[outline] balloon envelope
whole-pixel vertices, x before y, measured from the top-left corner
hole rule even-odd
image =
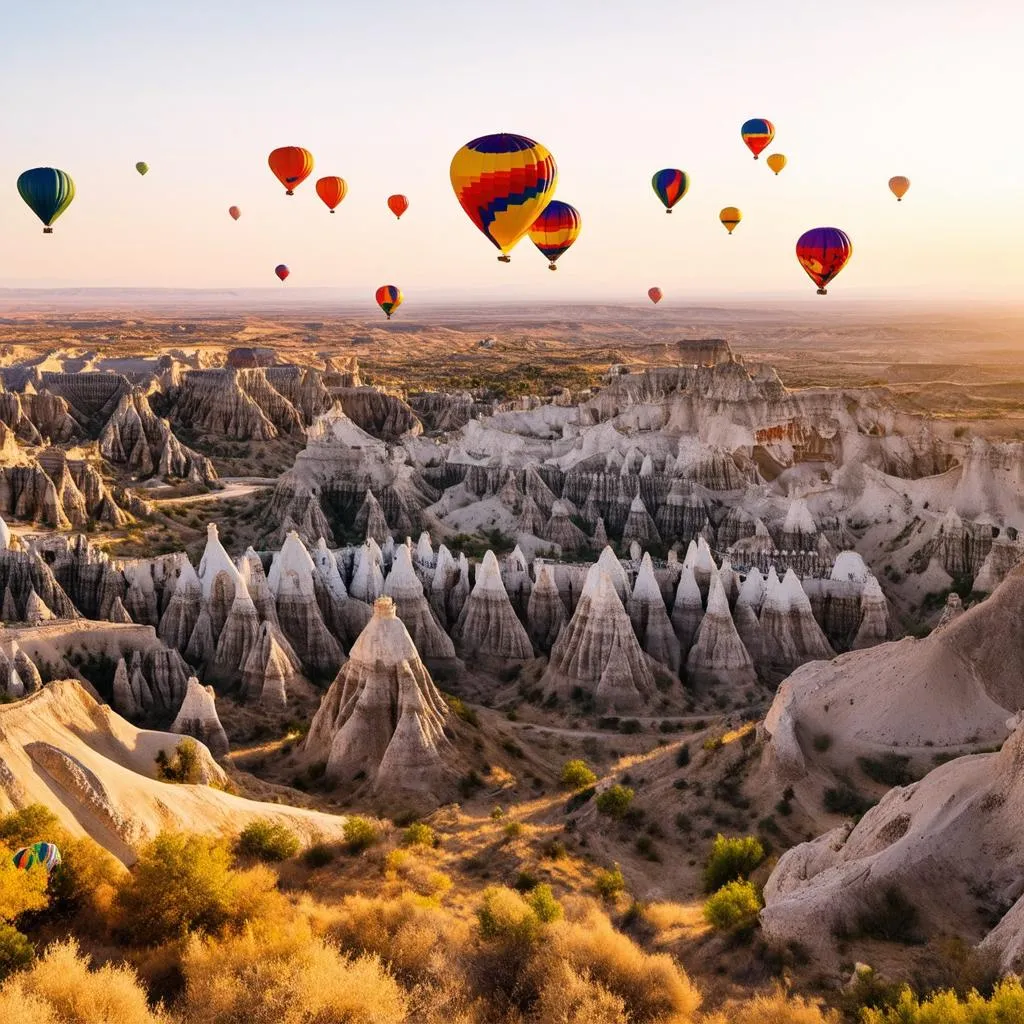
[[[474,139],[458,150],[451,163],[450,176],[453,189],[460,204],[473,223],[502,253],[498,260],[509,262],[508,254],[529,230],[552,199],[557,182],[557,166],[546,147],[524,136],[500,133]]]
[[[291,274],[289,268],[285,265],[281,264],[275,268],[275,273],[282,282]]]
[[[143,176],[148,173],[149,167],[147,163],[141,161],[136,163],[135,167],[138,173]]]
[[[786,165],[787,159],[782,153],[773,153],[767,157],[766,163],[777,176]]]
[[[312,155],[309,151],[303,148],[294,146],[287,146],[273,150],[269,156],[268,163],[272,171],[285,188],[287,195],[294,195],[293,190],[309,176],[313,169],[314,163]]]
[[[20,870],[27,870],[36,865],[43,865],[49,874],[63,861],[57,845],[47,842],[37,842],[27,847],[17,850],[13,856],[12,860],[15,867]]]
[[[556,270],[556,262],[574,243],[578,237],[581,229],[581,218],[579,212],[569,204],[553,199],[531,228],[529,233],[531,240],[538,249],[549,261],[549,269]]]
[[[241,215],[241,211],[239,207],[235,206],[231,206],[228,211],[230,216],[237,221]]]
[[[742,219],[742,213],[737,207],[725,207],[720,212],[720,221],[726,227],[729,234],[731,235],[735,227],[739,224]]]
[[[383,285],[376,290],[375,297],[377,302],[386,315],[389,320],[392,314],[403,303],[403,296],[401,291],[397,286],[391,285]]]
[[[902,201],[902,199],[909,189],[910,185],[910,180],[904,176],[895,176],[889,179],[889,187],[891,191],[896,197],[898,201]]]
[[[666,208],[667,213],[671,213],[674,206],[688,191],[690,181],[686,173],[678,169],[663,169],[655,173],[652,178],[652,186],[656,194]]]
[[[44,224],[44,233],[52,233],[52,225],[68,207],[75,196],[75,186],[70,176],[64,171],[48,167],[41,167],[28,170],[21,174],[17,181],[17,188],[23,200]]]
[[[318,195],[332,213],[345,197],[347,193],[347,184],[341,177],[329,176],[318,179],[315,186]]]
[[[754,159],[758,159],[759,154],[771,143],[774,137],[775,130],[772,122],[762,118],[754,118],[746,121],[741,128],[741,136],[744,142],[753,154]]]
[[[798,260],[805,271],[818,286],[818,294],[827,294],[826,286],[844,267],[851,257],[853,249],[851,240],[845,232],[840,229],[832,227],[819,227],[806,232],[797,240],[796,253]]]
[[[662,290],[658,287],[653,287],[648,290],[648,295],[651,301],[656,304],[661,301],[663,295]]]
[[[405,195],[396,194],[389,197],[386,204],[396,217],[400,219],[409,206],[408,200]]]

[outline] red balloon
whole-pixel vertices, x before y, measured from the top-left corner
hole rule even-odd
[[[648,290],[648,295],[651,301],[656,304],[661,301],[663,295],[662,290],[658,287],[653,287]]]
[[[240,218],[241,214],[240,208],[236,206],[231,206],[228,211],[230,216],[236,221]]]
[[[832,227],[819,227],[805,232],[798,240],[796,246],[796,255],[800,264],[808,275],[818,286],[818,294],[823,295],[827,294],[826,286],[845,266],[851,257],[853,249],[849,236],[840,229]]]
[[[286,265],[282,264],[275,267],[275,273],[282,282],[290,275],[290,270]]]
[[[396,194],[389,197],[386,204],[396,217],[400,219],[409,206],[408,200],[404,195]]]

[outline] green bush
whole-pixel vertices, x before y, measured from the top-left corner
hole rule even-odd
[[[910,766],[910,760],[908,756],[895,754],[890,752],[877,759],[858,757],[857,763],[863,773],[874,782],[891,787],[908,785],[917,780]]]
[[[830,749],[832,742],[832,738],[828,733],[823,733],[815,736],[813,740],[813,746],[816,751],[821,752],[825,752]]]
[[[299,851],[301,845],[299,839],[292,831],[282,824],[262,819],[251,822],[240,834],[238,844],[238,853],[269,862],[280,862],[295,856]]]
[[[408,826],[402,835],[402,846],[412,846],[433,847],[436,843],[436,836],[434,831],[428,824],[417,822]]]
[[[625,891],[626,885],[624,877],[617,862],[611,870],[600,870],[595,874],[594,882],[598,893],[605,901],[612,901]]]
[[[520,837],[523,832],[523,826],[521,822],[513,820],[506,823],[503,830],[506,837],[510,839],[515,839]]]
[[[721,931],[740,932],[752,929],[756,924],[762,902],[756,887],[748,881],[735,880],[725,885],[712,895],[704,904],[703,915],[707,923],[716,930]]]
[[[562,769],[560,777],[561,783],[575,790],[582,790],[594,785],[597,780],[597,776],[583,759],[574,759],[565,763]]]
[[[550,886],[545,883],[534,887],[526,896],[526,902],[537,916],[542,923],[550,923],[560,918],[563,912],[561,906],[554,896]]]
[[[62,830],[57,817],[42,804],[33,804],[19,810],[0,816],[0,842],[14,850],[38,841],[49,841],[55,831]]]
[[[689,765],[691,758],[690,749],[688,743],[683,743],[679,748],[676,755],[676,765],[679,767],[685,767]]]
[[[375,825],[367,819],[360,816],[352,816],[346,822],[343,829],[344,839],[349,852],[354,854],[361,853],[379,841],[380,835]]]
[[[855,919],[853,930],[846,931],[846,936],[852,938],[868,938],[907,945],[916,945],[923,941],[919,928],[919,914],[917,909],[896,886],[889,886],[880,894],[867,902]]]
[[[543,928],[543,922],[534,909],[521,895],[506,887],[490,887],[485,890],[477,915],[482,937],[489,940],[501,940],[518,944],[532,945],[536,943]]]
[[[335,852],[330,846],[322,842],[311,844],[303,853],[302,858],[303,863],[309,868],[314,870],[325,866],[333,862],[335,858]]]
[[[28,965],[34,957],[34,947],[27,937],[11,925],[0,922],[0,982],[10,974]]]
[[[706,892],[713,893],[732,881],[744,879],[764,861],[765,855],[764,847],[756,837],[728,838],[719,833],[715,839],[704,870],[704,881]]]
[[[840,814],[856,818],[861,816],[874,805],[874,801],[863,797],[846,784],[842,784],[839,786],[826,789],[823,800],[825,809],[831,813]]]
[[[615,818],[620,819],[624,817],[632,804],[635,794],[633,788],[617,784],[599,794],[595,801],[598,811]]]
[[[179,741],[173,756],[169,756],[164,750],[160,750],[156,756],[157,770],[158,777],[164,781],[183,784],[200,784],[202,780],[201,754],[195,740],[188,738]]]
[[[866,1008],[861,1011],[863,1024],[1007,1024],[1024,1020],[1024,986],[1019,978],[1012,977],[998,983],[988,999],[974,990],[962,998],[950,991],[934,993],[922,1001],[907,987],[901,990],[896,1006],[877,1009]]]

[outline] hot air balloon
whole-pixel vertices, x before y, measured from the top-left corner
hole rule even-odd
[[[314,164],[313,156],[309,151],[300,147],[290,146],[278,148],[272,151],[268,159],[269,166],[274,174],[286,189],[286,194],[290,196],[294,194],[294,188],[301,184],[312,172]]]
[[[15,867],[20,870],[27,870],[37,865],[43,865],[49,875],[62,861],[61,853],[56,845],[48,842],[37,842],[27,847],[17,850],[13,856],[12,860]]]
[[[553,199],[531,228],[529,233],[531,240],[542,254],[549,260],[549,270],[557,270],[556,261],[574,244],[581,230],[581,218],[579,212],[569,204]]]
[[[375,297],[378,304],[385,313],[388,320],[390,320],[392,313],[403,303],[403,296],[401,291],[396,285],[383,285],[376,290]]]
[[[902,201],[902,199],[909,189],[910,185],[910,180],[904,176],[895,176],[890,178],[888,183],[890,191],[895,195],[898,201]]]
[[[282,264],[275,267],[275,273],[283,283],[290,274],[290,270],[286,265]]]
[[[740,222],[742,218],[742,213],[737,207],[725,207],[720,212],[720,221],[726,228],[730,236],[734,229]]]
[[[459,202],[472,222],[501,251],[500,262],[510,262],[509,253],[536,221],[553,197],[557,181],[557,168],[551,153],[542,145],[522,135],[500,133],[473,139],[453,156],[450,171],[451,183]]]
[[[397,218],[400,218],[408,208],[409,204],[408,200],[404,195],[398,194],[390,196],[387,201],[387,205]]]
[[[797,240],[796,253],[798,260],[805,271],[818,286],[818,295],[827,295],[826,286],[844,267],[852,255],[852,242],[843,230],[832,227],[819,227],[806,232]]]
[[[664,169],[655,173],[652,179],[652,186],[657,196],[665,206],[667,213],[671,213],[674,206],[687,192],[690,184],[689,176],[681,170],[675,169]]]
[[[773,140],[775,131],[774,126],[770,121],[762,118],[755,118],[745,121],[741,128],[741,136],[744,142],[753,154],[755,161],[759,155]]]
[[[315,186],[317,193],[333,215],[336,208],[345,197],[347,193],[347,184],[341,177],[330,176],[318,179]]]
[[[231,206],[228,211],[230,216],[236,221],[240,218],[241,214],[240,208],[236,206]]]
[[[148,173],[149,167],[147,163],[141,161],[136,163],[135,168],[139,174],[143,176]]]
[[[660,302],[663,296],[662,290],[658,287],[651,287],[648,291],[648,295],[652,303],[656,304]]]
[[[28,170],[21,174],[17,181],[17,188],[23,200],[44,224],[44,233],[52,233],[52,225],[67,208],[75,197],[75,186],[70,176],[64,171],[47,167],[41,167]]]
[[[786,165],[787,159],[782,153],[773,153],[767,157],[766,163],[777,176]]]

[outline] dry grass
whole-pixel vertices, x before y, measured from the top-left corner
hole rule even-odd
[[[837,1014],[795,997],[789,997],[778,991],[770,995],[759,996],[747,1001],[728,1003],[722,1010],[704,1018],[700,1024],[839,1024],[840,1019]]]

